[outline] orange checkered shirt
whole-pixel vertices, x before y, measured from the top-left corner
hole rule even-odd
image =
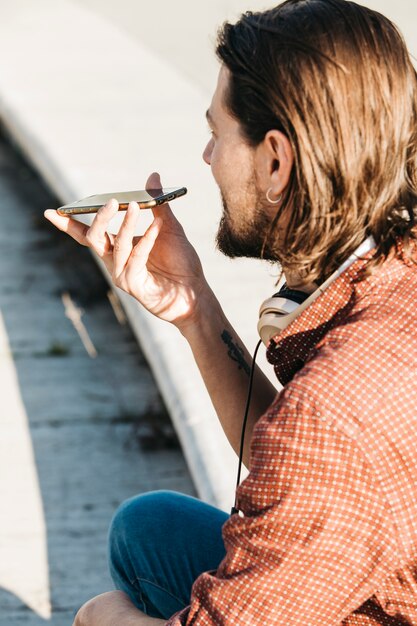
[[[216,572],[203,573],[194,583],[190,606],[167,621],[170,626],[235,626],[336,626],[394,626],[417,625],[417,266],[403,260],[399,245],[398,257],[385,262],[374,274],[359,283],[356,279],[365,261],[356,261],[268,347],[268,357],[284,387],[266,413],[259,420],[252,436],[250,473],[238,489],[238,505],[244,516],[234,514],[222,528],[227,553]]]

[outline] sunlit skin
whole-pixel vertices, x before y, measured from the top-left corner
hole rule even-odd
[[[278,130],[269,131],[262,142],[256,147],[250,146],[245,138],[239,123],[229,112],[225,106],[226,94],[230,78],[228,70],[222,67],[219,73],[218,82],[209,108],[206,113],[211,135],[203,154],[203,159],[211,168],[213,176],[221,192],[224,211],[217,238],[219,249],[229,256],[238,256],[242,253],[258,259],[263,251],[263,257],[269,260],[277,260],[268,248],[261,250],[271,222],[275,217],[278,205],[269,203],[266,197],[268,191],[273,199],[282,195],[288,184],[294,160],[292,147],[287,137]],[[287,271],[285,275],[288,286],[310,293],[318,286],[314,283],[310,283],[306,277],[301,278]],[[280,236],[285,230],[288,214],[281,216],[275,235],[279,240],[275,242],[280,248]],[[285,259],[285,250],[280,251]]]
[[[78,612],[72,626],[159,626],[166,624],[166,620],[147,616],[136,608],[125,593],[121,591],[112,591],[100,595],[87,602],[83,606]]]
[[[287,184],[293,162],[292,149],[286,137],[278,131],[270,131],[258,147],[252,147],[245,138],[239,123],[229,112],[225,105],[230,73],[223,67],[219,74],[218,83],[206,115],[211,132],[211,137],[203,153],[203,159],[211,168],[213,176],[220,190],[223,202],[224,212],[217,239],[220,250],[229,256],[252,256],[259,259],[266,234],[279,206],[270,204],[266,198],[268,189],[273,198],[279,197]]]
[[[107,233],[108,225],[118,209],[117,200],[112,200],[99,210],[90,227],[50,210],[44,212],[47,219],[82,245],[90,247],[103,261],[115,284],[138,300],[146,309],[161,319],[170,322],[179,329],[189,344],[224,431],[234,449],[238,452],[240,441],[241,416],[235,406],[244,406],[247,388],[247,376],[227,355],[221,337],[225,329],[239,345],[243,344],[225,316],[220,304],[206,281],[198,255],[186,237],[183,229],[168,205],[153,208],[154,220],[143,236],[134,236],[140,210],[137,203],[130,203],[117,237]],[[224,203],[226,225],[233,237],[239,238],[241,243],[256,235],[256,225],[260,210],[271,220],[277,208],[267,202],[266,193],[270,189],[270,197],[276,198],[286,189],[293,164],[293,153],[288,139],[278,130],[270,130],[257,147],[250,147],[243,137],[239,124],[226,110],[223,100],[229,79],[227,70],[222,67],[214,95],[208,111],[208,119],[212,133],[203,155],[220,189]],[[93,598],[82,607],[75,618],[74,626],[156,626],[166,621],[146,616],[136,608],[123,592],[113,591]],[[276,390],[260,370],[256,368],[243,460],[249,467],[249,445],[254,424],[274,399]],[[146,186],[150,188],[162,187],[159,175],[155,173],[148,178]],[[311,290],[311,285],[299,283],[295,278],[290,285]],[[249,352],[242,347],[242,358],[250,362]]]
[[[154,221],[143,236],[133,236],[140,213],[139,205],[134,202],[130,203],[124,220],[117,236],[111,235],[107,232],[108,223],[118,210],[117,200],[112,200],[99,210],[95,219],[90,227],[60,215],[56,211],[48,210],[44,214],[56,227],[72,236],[80,244],[91,247],[102,260],[116,285],[134,297],[153,314],[180,327],[193,317],[200,293],[208,288],[198,256],[186,237],[183,228],[167,205],[153,208]],[[162,186],[159,175],[155,173],[148,178],[146,188],[157,188]]]
[[[99,210],[93,224],[89,227],[49,210],[44,215],[57,227],[70,235],[81,244],[93,248],[106,265],[116,285],[134,296],[153,314],[180,327],[194,319],[201,293],[207,291],[207,286],[198,256],[186,238],[182,227],[167,205],[153,209],[155,220],[143,237],[133,237],[140,210],[136,202],[130,203],[122,226],[117,236],[107,234],[107,225],[118,209],[117,201],[113,199]],[[203,158],[210,167],[221,192],[230,229],[238,236],[254,236],[257,230],[252,228],[256,211],[263,210],[272,221],[277,207],[268,203],[266,193],[269,188],[271,197],[278,197],[284,190],[288,182],[293,164],[292,148],[287,138],[281,132],[274,130],[268,132],[263,142],[254,148],[245,141],[238,122],[227,111],[224,104],[225,92],[228,82],[228,70],[221,68],[217,85],[207,115],[212,134],[203,154]],[[159,175],[155,173],[149,177],[146,187],[150,188],[162,186]],[[308,284],[302,285],[295,277],[291,286],[310,289]],[[173,247],[172,236],[176,240]]]

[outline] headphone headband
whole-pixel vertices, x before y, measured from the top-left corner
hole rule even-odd
[[[365,240],[335,272],[310,295],[300,291],[290,290],[285,287],[272,297],[263,302],[260,308],[257,328],[263,343],[267,346],[273,336],[279,334],[293,321],[313,302],[322,294],[329,285],[357,260],[367,253],[376,245],[372,235]],[[298,293],[297,297],[293,296]]]

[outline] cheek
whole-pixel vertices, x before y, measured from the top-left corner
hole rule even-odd
[[[236,171],[236,156],[237,152],[234,146],[230,141],[219,139],[213,142],[211,154],[211,160],[210,164],[214,175],[216,179],[224,178],[230,171]]]
[[[212,143],[210,155],[210,164],[213,176],[216,182],[224,193],[235,187],[246,187],[247,182],[253,177],[253,160],[251,150],[246,146],[236,142],[217,140]],[[210,142],[206,149],[209,148]]]

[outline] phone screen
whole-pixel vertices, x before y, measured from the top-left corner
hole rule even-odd
[[[168,202],[186,193],[187,189],[183,187],[181,188],[165,188],[119,192],[108,193],[91,196],[63,206],[57,209],[58,213],[65,215],[73,215],[95,213],[102,206],[111,199],[114,198],[119,202],[119,210],[126,210],[130,201],[136,201],[142,209],[147,208]]]

